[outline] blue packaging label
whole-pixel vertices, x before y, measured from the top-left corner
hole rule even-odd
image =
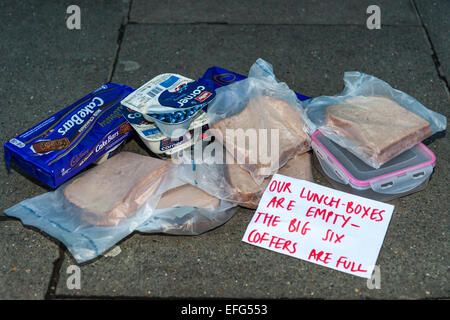
[[[138,126],[143,125],[148,125],[149,123],[143,116],[143,114],[133,110],[126,107],[122,107],[121,111],[123,115],[130,124]]]
[[[112,83],[107,83],[78,101],[16,137],[5,144],[5,158],[9,166],[11,158],[28,173],[54,188],[62,183],[80,171],[85,167],[116,146],[133,133],[131,126],[126,122],[121,112],[124,107],[120,104],[121,100],[135,90],[130,87]]]
[[[215,97],[215,88],[178,74],[166,73],[157,76],[153,78],[124,99],[121,104],[130,109],[141,113],[148,121],[154,121],[155,118],[162,121],[168,122],[153,115],[159,115],[172,114],[167,116],[178,123],[191,115],[185,114],[183,117],[176,112],[185,111],[189,111],[197,107],[207,106]]]
[[[198,105],[202,105],[207,104],[213,100],[215,96],[215,90],[211,88],[196,81],[188,83],[186,83],[180,86],[173,91],[164,91],[159,95],[158,101],[162,106],[166,106],[176,108],[189,108],[194,107]]]
[[[167,89],[169,88],[177,82],[177,81],[181,79],[177,76],[173,75],[172,74],[169,78],[160,83],[161,86]]]

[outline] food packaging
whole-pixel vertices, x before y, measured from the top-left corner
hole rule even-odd
[[[4,144],[5,158],[8,167],[14,166],[53,188],[57,187],[81,171],[90,164],[98,160],[105,160],[104,156],[111,153],[115,149],[133,133],[132,128],[122,116],[121,111],[123,107],[120,103],[121,99],[125,97],[135,89],[122,85],[108,82],[74,103],[58,112]]]
[[[247,170],[256,183],[260,185],[264,179],[273,174],[291,158],[310,150],[309,139],[306,133],[301,104],[296,95],[286,84],[277,80],[273,72],[272,65],[260,58],[251,67],[247,78],[216,89],[216,99],[209,104],[207,112],[212,134],[222,143],[243,169]]]
[[[118,242],[135,231],[150,233],[160,232],[183,235],[197,235],[222,225],[234,215],[236,205],[217,199],[193,186],[188,185],[179,179],[176,168],[169,161],[127,152],[122,152],[109,160],[82,173],[75,179],[69,181],[54,190],[23,201],[6,210],[4,214],[20,219],[24,225],[33,226],[62,242],[79,264],[96,258],[106,252]]]
[[[436,158],[433,152],[422,143],[420,143],[391,160],[378,169],[372,168],[348,151],[329,139],[317,129],[312,135],[312,140],[311,144],[315,157],[315,163],[320,171],[322,172],[333,187],[343,191],[379,201],[387,201],[420,191],[426,188],[435,164]]]
[[[199,139],[203,139],[206,130],[208,130],[208,119],[204,111],[201,109],[199,115],[191,123],[187,131],[182,136],[173,138],[164,135],[154,122],[150,122],[144,118],[143,114],[127,108],[123,108],[122,111],[123,116],[137,133],[139,137],[150,151],[155,154],[161,156],[171,156],[180,151],[190,147]]]
[[[344,76],[345,88],[341,93],[333,96],[321,96],[302,102],[310,134],[318,129],[331,140],[350,151],[360,159],[373,168],[379,168],[390,160],[432,135],[446,129],[446,117],[426,107],[413,97],[399,90],[393,88],[387,83],[373,76],[354,71],[356,72],[345,72]]]
[[[198,79],[199,82],[206,84],[206,85],[215,89],[228,85],[232,83],[246,79],[248,77],[238,73],[216,66],[214,66],[207,69],[201,78]],[[304,95],[299,93],[295,92],[295,94],[300,101],[304,101],[310,99],[310,97]]]
[[[157,76],[146,83],[124,99],[121,103],[126,107],[134,111],[141,113],[146,120],[154,123],[164,135],[170,138],[177,138],[185,134],[189,129],[191,124],[199,115],[202,109],[205,110],[210,102],[214,100],[215,96],[215,90],[208,86],[199,82],[185,77],[178,74],[166,73]]]

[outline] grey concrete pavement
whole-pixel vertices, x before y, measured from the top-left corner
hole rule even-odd
[[[450,21],[447,14],[450,10],[450,1],[436,1],[416,0],[415,2],[417,7],[419,19],[424,26],[424,29],[429,40],[433,51],[434,59],[436,59],[439,64],[439,70],[444,77],[445,75],[447,82],[450,75],[450,45],[448,40],[450,37]]]
[[[282,1],[270,0],[263,1],[253,0],[242,1],[236,0],[214,1],[201,0],[193,2],[178,0],[162,4],[154,1],[134,0],[130,16],[130,22],[156,24],[181,23],[196,23],[251,24],[283,24],[296,25],[313,24],[318,25],[323,24],[366,25],[366,10],[368,6],[372,5],[374,1],[366,0],[327,1],[309,0],[298,1],[294,0],[286,0]],[[382,8],[386,8],[383,12],[383,25],[419,25],[412,3],[408,0],[391,1],[383,0],[375,3]]]
[[[255,60],[261,57],[273,64],[276,75],[297,92],[311,96],[335,94],[343,88],[342,76],[345,71],[357,70],[372,74],[415,97],[431,109],[450,117],[448,86],[448,38],[442,28],[446,26],[449,9],[446,1],[378,1],[382,14],[382,29],[369,31],[365,26],[366,10],[371,1],[286,1],[282,7],[276,1],[223,1],[217,4],[206,1],[165,3],[154,1],[78,1],[82,14],[81,31],[67,30],[65,9],[72,1],[29,1],[25,2],[3,1],[0,5],[0,18],[4,27],[0,32],[4,46],[0,47],[0,96],[2,103],[0,110],[0,136],[3,143],[109,80],[137,87],[152,77],[165,72],[175,72],[194,78],[199,77],[209,67],[216,65],[244,74]],[[121,253],[113,257],[102,257],[81,266],[81,290],[68,290],[66,268],[75,263],[66,249],[56,241],[0,213],[0,299],[18,299],[113,297],[248,298],[399,299],[448,298],[449,240],[448,206],[445,200],[448,193],[450,161],[449,157],[450,141],[443,134],[438,139],[427,139],[427,145],[437,156],[435,171],[426,190],[391,202],[395,210],[377,262],[381,272],[381,289],[370,290],[363,279],[245,244],[241,239],[254,211],[241,208],[225,225],[199,236],[131,235],[119,243]],[[0,195],[1,211],[25,199],[43,193],[46,189],[14,171],[7,173],[2,156]],[[146,154],[146,150],[135,140],[130,140],[123,149]],[[313,176],[317,183],[330,186],[316,169]]]
[[[47,236],[43,235],[38,231],[23,227],[19,221],[0,221],[0,255],[2,258],[0,261],[0,270],[1,274],[0,281],[0,299],[42,299],[46,294],[52,277],[53,269],[53,262],[59,257],[59,247]]]

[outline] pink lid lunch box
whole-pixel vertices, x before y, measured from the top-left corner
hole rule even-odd
[[[378,169],[372,168],[363,162],[347,150],[341,147],[327,138],[317,129],[312,135],[312,147],[314,151],[316,163],[319,162],[321,171],[335,188],[343,191],[380,201],[387,201],[413,193],[425,189],[433,170],[436,160],[434,153],[423,144],[420,143],[391,160]]]

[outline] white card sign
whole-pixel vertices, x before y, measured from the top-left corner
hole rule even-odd
[[[258,207],[241,241],[311,262],[360,277],[370,278],[374,269],[379,252],[391,218],[394,206],[332,189],[307,181],[276,174],[263,194]]]

